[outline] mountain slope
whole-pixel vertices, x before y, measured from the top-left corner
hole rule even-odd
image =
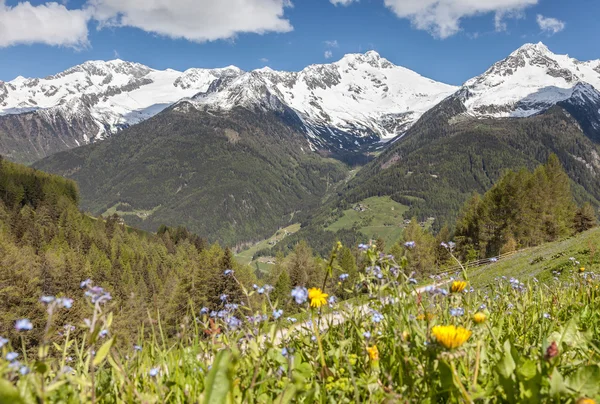
[[[188,104],[182,102],[148,120],[125,130],[119,135],[97,143],[62,152],[36,163],[35,167],[76,180],[81,190],[83,208],[95,214],[120,213],[128,223],[147,230],[155,230],[162,224],[183,225],[196,233],[231,245],[245,241],[259,240],[274,232],[280,225],[288,224],[294,212],[314,208],[332,185],[346,176],[346,168],[337,161],[324,158],[313,152],[303,134],[293,129],[297,124],[295,114],[289,110],[253,112],[240,108],[219,115],[198,111]]]
[[[0,82],[0,153],[14,160],[31,162],[60,151],[102,139],[124,128],[148,119],[179,100],[193,97],[193,105],[212,110],[229,110],[240,107],[277,110],[281,104],[294,112],[300,120],[298,126],[309,138],[313,149],[354,150],[361,145],[401,134],[424,112],[457,89],[423,77],[407,69],[395,66],[372,51],[365,54],[348,55],[335,64],[310,66],[300,72],[278,72],[265,68],[246,73],[233,66],[221,69],[190,69],[184,72],[172,70],[159,71],[140,64],[116,60],[107,62],[91,61],[43,79],[26,79],[21,77],[9,82]]]

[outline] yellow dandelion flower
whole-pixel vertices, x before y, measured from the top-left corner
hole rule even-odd
[[[463,291],[467,286],[467,282],[463,281],[454,281],[451,286],[451,292],[454,293],[459,293]]]
[[[485,322],[487,318],[486,314],[482,312],[478,312],[474,314],[473,319],[475,322],[479,324]]]
[[[328,294],[322,292],[320,288],[312,288],[308,290],[308,297],[310,300],[310,306],[315,308],[319,308],[323,305],[327,304],[327,300]]]
[[[596,404],[596,402],[594,399],[590,398],[583,397],[579,399],[578,399],[576,403],[577,404]]]
[[[462,327],[457,327],[453,325],[443,326],[439,325],[432,328],[432,332],[436,339],[438,343],[449,349],[454,349],[459,347],[463,345],[471,336],[472,332]]]
[[[581,267],[579,270],[581,271],[579,272],[584,272],[585,271],[585,267]]]
[[[379,353],[378,349],[376,345],[367,348],[367,351],[371,360],[376,361],[380,360],[379,359]]]

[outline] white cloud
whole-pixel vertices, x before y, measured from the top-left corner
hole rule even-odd
[[[88,43],[88,23],[90,16],[88,12],[83,10],[69,10],[64,5],[54,2],[46,3],[35,6],[28,2],[22,2],[13,7],[5,5],[5,0],[0,0],[0,48],[20,44],[26,44],[41,43],[56,46],[67,46],[77,48],[85,47]]]
[[[89,0],[88,5],[93,10],[94,18],[101,22],[101,26],[129,26],[172,38],[182,38],[196,42],[201,42],[233,38],[239,33],[290,32],[293,28],[289,21],[284,18],[284,8],[293,6],[289,0]]]
[[[329,50],[326,50],[324,53],[324,55],[325,59],[329,59],[333,57],[333,53]]]
[[[337,40],[327,40],[323,42],[327,47],[334,48],[338,48],[339,46],[339,44]]]
[[[538,14],[537,17],[537,22],[541,30],[550,34],[555,34],[560,32],[564,30],[566,26],[565,22],[559,20],[555,18],[547,17],[542,16],[544,15]]]
[[[269,62],[269,59],[265,58],[261,58],[258,60],[262,63],[266,63],[265,64]]]
[[[517,10],[501,11],[496,12],[494,20],[495,24],[495,28],[497,32],[502,32],[507,31],[507,25],[505,21],[508,18],[517,19],[521,19],[525,18],[525,12],[521,9],[515,9]]]
[[[443,39],[453,35],[460,31],[460,22],[462,18],[491,13],[496,13],[495,24],[497,29],[505,29],[503,18],[512,15],[516,15],[527,7],[537,4],[539,0],[384,0],[385,5],[393,11],[399,18],[408,18],[417,29],[426,30],[436,37]]]
[[[358,2],[358,0],[330,0],[331,3],[336,6],[338,5],[347,6],[352,3],[354,2]]]

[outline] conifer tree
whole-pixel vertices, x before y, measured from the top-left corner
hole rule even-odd
[[[578,209],[575,215],[574,222],[575,231],[579,232],[583,232],[589,230],[597,225],[597,210],[588,202],[587,202]]]

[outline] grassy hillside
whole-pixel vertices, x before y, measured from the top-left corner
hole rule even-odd
[[[96,215],[118,212],[128,224],[153,232],[162,224],[188,227],[191,231],[232,246],[242,242],[258,242],[273,234],[280,226],[288,225],[290,216],[298,211],[311,211],[333,187],[347,176],[347,169],[341,162],[313,153],[303,134],[295,130],[295,124],[284,114],[253,112],[241,108],[219,116],[181,107],[166,111],[105,141],[63,152],[36,163],[36,167],[71,178],[79,184],[82,197],[82,207]]]
[[[387,245],[391,245],[401,237],[402,231],[406,224],[404,218],[404,214],[408,211],[408,207],[392,200],[390,197],[371,197],[357,203],[351,208],[343,211],[343,215],[334,222],[328,225],[324,230],[335,232],[342,229],[356,229],[364,234],[371,239],[383,238]]]
[[[472,270],[469,276],[473,284],[479,286],[487,286],[496,282],[496,278],[504,276],[516,278],[523,282],[532,281],[534,277],[540,282],[546,283],[553,282],[555,277],[563,280],[567,280],[572,277],[573,273],[578,273],[582,267],[588,272],[600,273],[600,228],[596,228],[563,240],[520,251],[509,257],[492,264]],[[574,258],[580,264],[575,264],[570,258]]]
[[[258,251],[269,248],[282,240],[289,235],[296,233],[300,228],[300,224],[296,223],[286,227],[279,230],[270,237],[255,244],[248,248],[241,251],[235,256],[237,260],[241,263],[245,265],[253,265],[254,256]]]

